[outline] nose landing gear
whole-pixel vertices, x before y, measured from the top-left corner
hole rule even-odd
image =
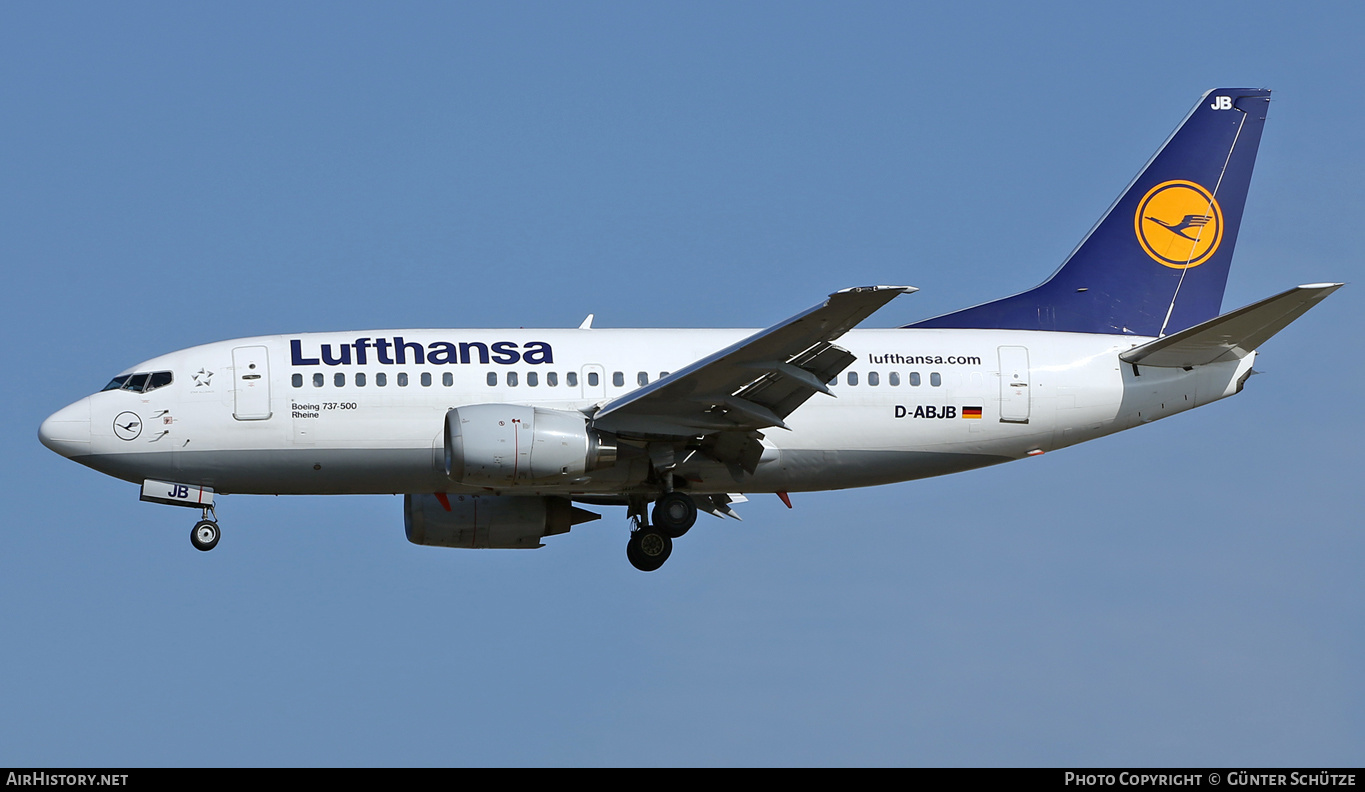
[[[202,483],[196,484],[173,482],[148,479],[143,482],[140,500],[159,504],[202,509],[202,518],[192,529],[190,538],[193,546],[200,551],[208,551],[216,546],[220,538],[220,531],[216,521],[213,503],[214,499],[214,489]]]
[[[219,541],[221,534],[219,527],[215,520],[209,518],[211,514],[216,518],[211,508],[204,508],[203,517],[192,529],[190,537],[191,543],[196,549],[206,552],[213,549]]]

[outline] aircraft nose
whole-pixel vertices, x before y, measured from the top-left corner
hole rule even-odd
[[[90,454],[91,440],[90,411],[90,398],[86,397],[62,409],[48,417],[41,425],[38,433],[40,441],[51,450],[65,457],[71,458]]]

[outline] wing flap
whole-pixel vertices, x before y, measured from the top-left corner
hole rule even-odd
[[[746,502],[748,498],[740,494],[725,494],[697,495],[692,496],[699,510],[713,515],[717,517],[729,517],[739,521],[743,519],[730,507],[730,503]]]
[[[774,414],[784,417],[790,414],[817,392],[834,396],[826,384],[856,359],[850,352],[832,344],[822,342],[792,357],[790,361],[769,361],[751,365],[752,370],[763,372],[761,376],[740,389],[734,396],[768,406]],[[783,423],[773,423],[778,426],[785,428]]]
[[[832,395],[825,384],[856,359],[850,352],[834,345],[833,341],[900,294],[914,292],[913,286],[872,286],[847,289],[831,294],[824,302],[641,388],[607,403],[593,417],[594,428],[619,434],[648,438],[691,437],[719,432],[750,432],[770,427],[785,427],[784,419],[817,392]]]

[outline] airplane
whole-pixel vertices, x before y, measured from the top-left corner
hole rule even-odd
[[[1220,307],[1271,93],[1261,88],[1209,90],[1056,271],[1041,285],[1018,294],[891,329],[857,328],[874,312],[913,286],[850,287],[767,329],[599,329],[589,317],[575,329],[410,329],[268,335],[200,345],[141,362],[42,422],[38,435],[47,448],[97,471],[141,485],[141,500],[202,510],[190,542],[206,552],[220,541],[214,496],[225,494],[403,494],[405,536],[414,544],[458,548],[530,548],[600,516],[591,507],[626,506],[628,562],[641,571],[658,570],[701,512],[729,519],[749,494],[774,493],[790,505],[789,493],[873,486],[959,472],[1041,454],[1164,418],[1239,393],[1250,376],[1259,346],[1344,284],[1308,283],[1224,314]]]

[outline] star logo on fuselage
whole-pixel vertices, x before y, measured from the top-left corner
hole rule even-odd
[[[202,368],[199,371],[191,375],[196,387],[207,387],[211,384],[212,372]]]

